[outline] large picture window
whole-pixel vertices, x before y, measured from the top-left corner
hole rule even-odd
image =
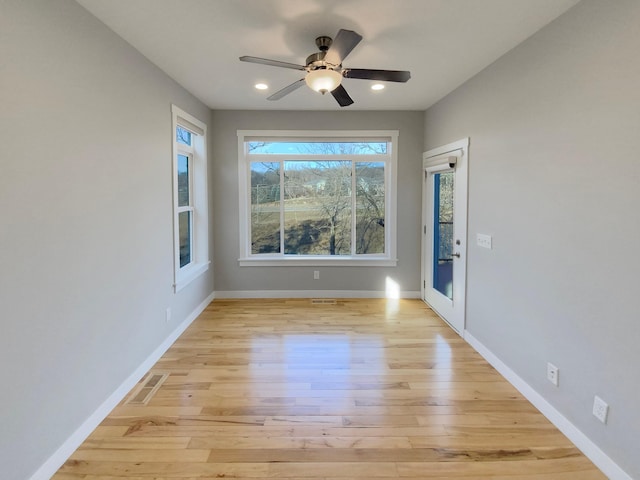
[[[240,261],[242,265],[322,264],[395,265],[395,194],[396,146],[397,132],[253,132],[239,131],[240,162],[241,250]]]

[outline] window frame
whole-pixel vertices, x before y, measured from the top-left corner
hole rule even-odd
[[[207,125],[175,105],[172,105],[172,169],[173,203],[174,291],[178,292],[208,270],[210,264],[208,248],[208,203],[207,180]],[[190,263],[180,267],[180,239],[179,214],[186,211],[190,211]],[[178,155],[186,156],[189,179],[189,206],[179,206],[178,161]],[[191,133],[191,146],[177,141],[177,127],[187,130]]]
[[[239,231],[239,266],[397,266],[397,156],[399,131],[395,130],[336,131],[304,130],[291,131],[269,130],[238,130]],[[385,163],[385,252],[381,254],[331,255],[288,255],[283,252],[267,254],[252,254],[251,246],[251,162],[260,161],[270,162],[280,161],[283,167],[286,160],[313,160],[317,161],[348,160],[354,162],[376,161]],[[247,143],[251,141],[269,141],[284,142],[288,141],[331,142],[365,142],[384,141],[388,143],[387,154],[377,155],[375,160],[369,155],[312,155],[290,154],[249,154]],[[355,162],[351,165],[355,170]]]

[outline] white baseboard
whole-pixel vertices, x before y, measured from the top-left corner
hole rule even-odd
[[[171,333],[151,354],[96,410],[91,416],[84,421],[81,425],[35,473],[31,476],[29,480],[49,480],[70,456],[84,441],[102,421],[160,358],[215,297],[215,293],[212,293],[180,324]]]
[[[464,339],[500,373],[550,421],[566,436],[611,480],[631,480],[633,479],[581,431],[565,417],[542,396],[505,364],[477,339],[467,331],[464,331]]]
[[[338,290],[255,290],[253,291],[215,291],[215,298],[220,299],[249,298],[387,298],[387,293],[383,291]],[[400,293],[400,298],[416,299],[420,298],[420,291],[404,291]]]

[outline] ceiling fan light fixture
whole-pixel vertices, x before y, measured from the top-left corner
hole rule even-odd
[[[268,89],[268,85],[264,83],[256,83],[254,87],[259,90],[264,90]]]
[[[308,56],[304,65],[258,57],[246,56],[239,57],[240,61],[289,69],[306,72],[303,77],[267,97],[267,100],[272,101],[278,100],[296,90],[306,83],[308,87],[317,92],[324,94],[330,92],[341,108],[355,103],[341,83],[343,78],[389,82],[397,82],[406,83],[411,77],[410,71],[351,68],[342,68],[343,61],[358,44],[362,40],[362,36],[355,31],[340,29],[334,39],[327,36],[316,37],[316,46],[321,50]],[[373,90],[381,88],[375,86]]]
[[[375,91],[383,90],[385,87],[385,85],[380,83],[376,83],[371,86],[371,89]]]
[[[323,95],[334,90],[339,86],[343,77],[340,73],[334,70],[323,68],[320,69],[312,70],[305,76],[305,81],[309,87],[315,91],[322,93]]]

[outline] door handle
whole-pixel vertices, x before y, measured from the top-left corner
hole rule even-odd
[[[454,257],[460,258],[461,254],[458,252],[454,253],[452,253],[451,256]]]

